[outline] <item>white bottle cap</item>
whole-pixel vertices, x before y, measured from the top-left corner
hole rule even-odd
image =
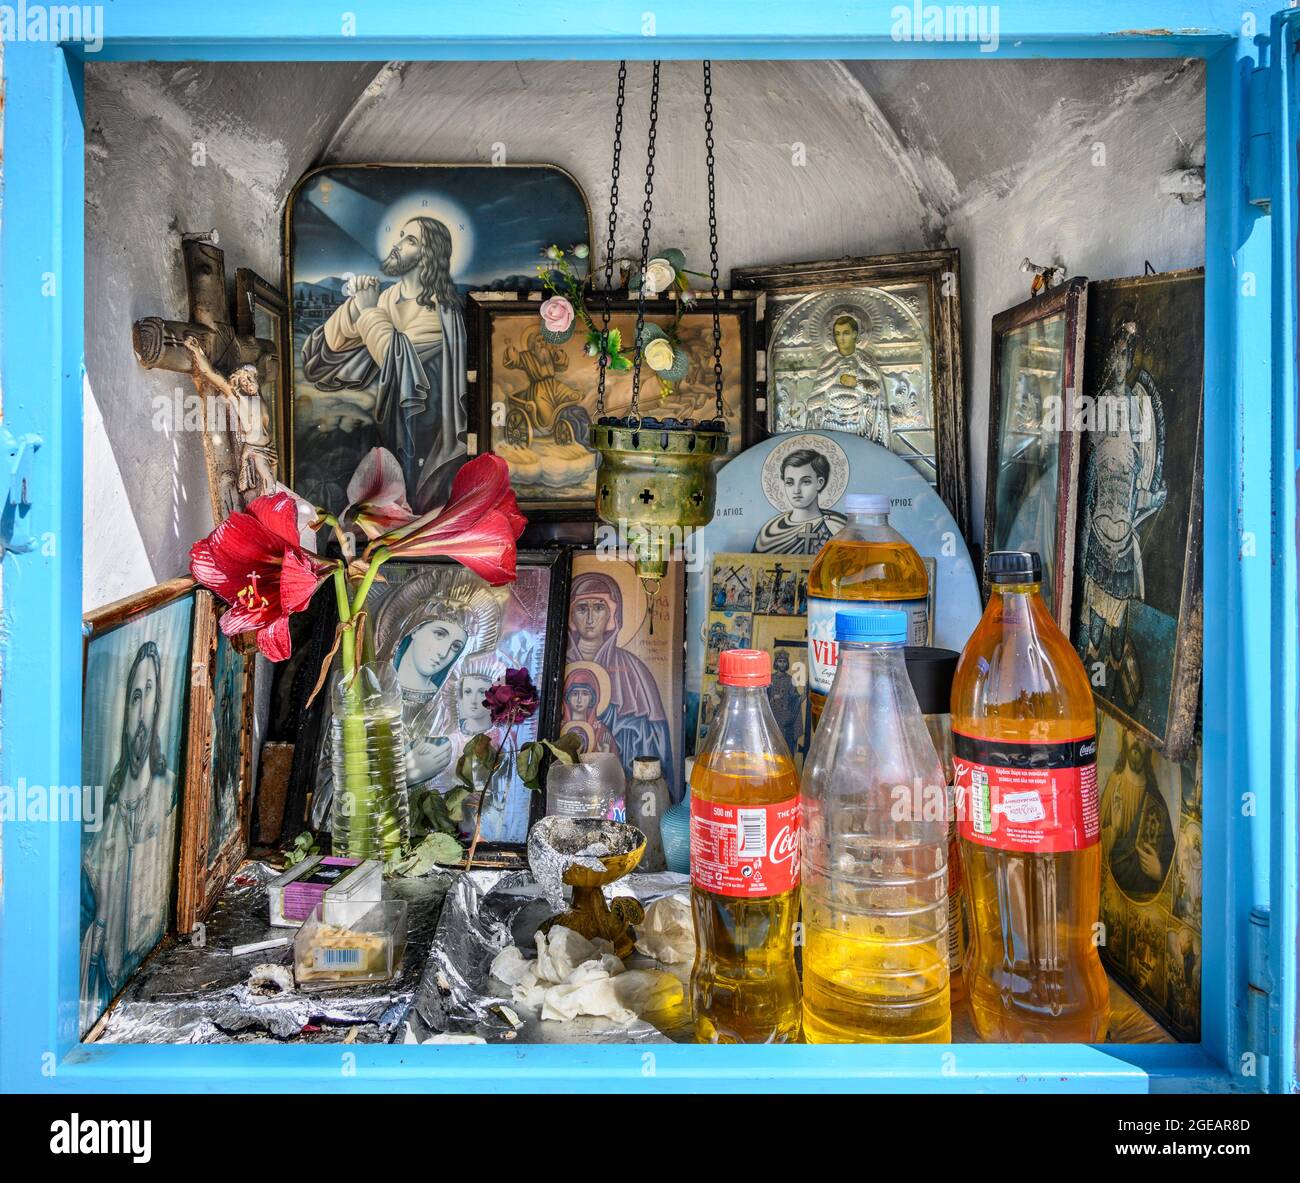
[[[874,494],[850,493],[845,495],[844,502],[845,510],[851,514],[887,514],[890,509],[890,500],[887,495]]]
[[[633,775],[636,780],[658,780],[662,774],[660,759],[653,757],[634,757],[633,764]]]

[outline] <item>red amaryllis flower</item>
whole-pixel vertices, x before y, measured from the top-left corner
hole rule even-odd
[[[400,463],[386,448],[375,447],[363,458],[350,480],[347,490],[349,503],[340,518],[343,523],[357,526],[372,540],[411,521],[415,516],[407,501],[404,475]]]
[[[219,623],[227,636],[255,630],[258,648],[272,661],[282,661],[292,653],[288,616],[305,608],[320,584],[336,565],[316,558],[299,545],[297,498],[287,492],[258,497],[242,512],[233,513],[190,550],[190,567],[195,578],[231,606]]]
[[[516,575],[516,542],[526,524],[509,484],[509,466],[498,456],[486,453],[465,463],[455,475],[448,501],[443,507],[425,514],[375,540],[369,549],[382,545],[394,556],[413,557],[447,556],[453,558],[494,585],[512,582]]]
[[[483,705],[489,709],[493,724],[511,726],[529,718],[536,712],[539,704],[538,693],[526,668],[507,669],[503,682],[493,685],[484,696]]]

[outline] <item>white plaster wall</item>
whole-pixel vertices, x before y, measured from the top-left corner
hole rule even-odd
[[[375,71],[376,65],[86,64],[86,341],[84,553],[83,602],[88,610],[186,571],[189,546],[212,527],[200,435],[153,430],[152,400],[190,382],[181,375],[140,369],[131,350],[130,324],[148,314],[184,320],[187,304],[180,250],[181,232],[217,230],[232,288],[236,267],[249,266],[278,286],[280,279],[280,214],[286,190],[308,166]]]
[[[922,67],[900,63],[856,64],[850,68],[881,100],[916,165],[932,182],[929,191],[950,244],[961,248],[973,538],[982,541],[986,465],[992,316],[1028,298],[1031,277],[1018,270],[1025,256],[1040,264],[1066,264],[1068,274],[1100,279],[1142,274],[1147,260],[1160,272],[1204,263],[1204,202],[1184,202],[1159,190],[1164,173],[1205,164],[1205,91],[1203,66],[1195,61],[1107,62],[929,63]]]
[[[715,69],[721,267],[951,245],[962,249],[974,535],[982,522],[990,319],[1027,293],[1023,256],[1096,278],[1191,265],[1203,260],[1203,206],[1160,194],[1161,174],[1204,159],[1204,80],[1200,66],[1178,62],[978,62],[963,63],[717,63]],[[280,210],[294,180],[317,161],[489,161],[504,148],[507,161],[558,163],[574,174],[591,200],[601,244],[608,183],[614,68],[611,64],[514,62],[369,65],[225,65],[97,64],[87,70],[87,497],[86,604],[91,607],[184,571],[188,546],[210,527],[198,436],[166,437],[149,429],[150,400],[177,379],[140,370],[130,351],[129,324],[140,315],[180,315],[185,307],[178,243],[180,230],[219,229],[231,280],[238,265],[279,281]],[[698,265],[708,258],[698,64],[664,63],[653,242],[681,246]],[[628,207],[640,207],[648,65],[631,66],[622,192]],[[621,250],[639,242],[639,217],[620,234]],[[207,165],[190,163],[195,140],[207,144]],[[1105,144],[1105,165],[1093,165],[1095,143]]]

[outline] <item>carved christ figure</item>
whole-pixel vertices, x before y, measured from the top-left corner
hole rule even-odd
[[[272,493],[277,485],[277,460],[268,412],[260,393],[256,368],[251,365],[239,366],[227,379],[215,371],[193,337],[186,337],[184,345],[192,360],[191,376],[199,392],[221,399],[232,414],[237,470],[234,476],[234,489],[228,489],[224,473],[222,495],[225,517],[234,510],[241,509],[259,496]]]

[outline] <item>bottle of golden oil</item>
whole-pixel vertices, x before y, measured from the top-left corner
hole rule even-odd
[[[794,954],[794,929],[799,907],[799,779],[790,755],[770,707],[766,691],[771,679],[771,657],[764,651],[726,650],[719,655],[719,683],[725,697],[691,772],[691,850],[692,904],[697,952],[690,983],[696,1042],[706,1043],[791,1043],[799,1041],[801,1017],[800,982]]]
[[[952,723],[959,834],[971,929],[963,976],[979,1038],[996,1042],[1102,1042],[1110,1020],[1108,986],[1097,948],[1101,860],[1096,774],[1096,727],[1094,698],[1082,662],[1042,601],[1040,557],[1032,552],[994,552],[987,557],[990,603],[960,658],[952,690]]]
[[[815,729],[834,675],[836,663],[835,612],[866,608],[901,609],[908,617],[907,644],[927,645],[929,632],[928,605],[929,580],[925,565],[911,544],[889,523],[889,497],[876,494],[849,494],[845,496],[846,525],[820,548],[810,571],[808,590],[809,702]]]

